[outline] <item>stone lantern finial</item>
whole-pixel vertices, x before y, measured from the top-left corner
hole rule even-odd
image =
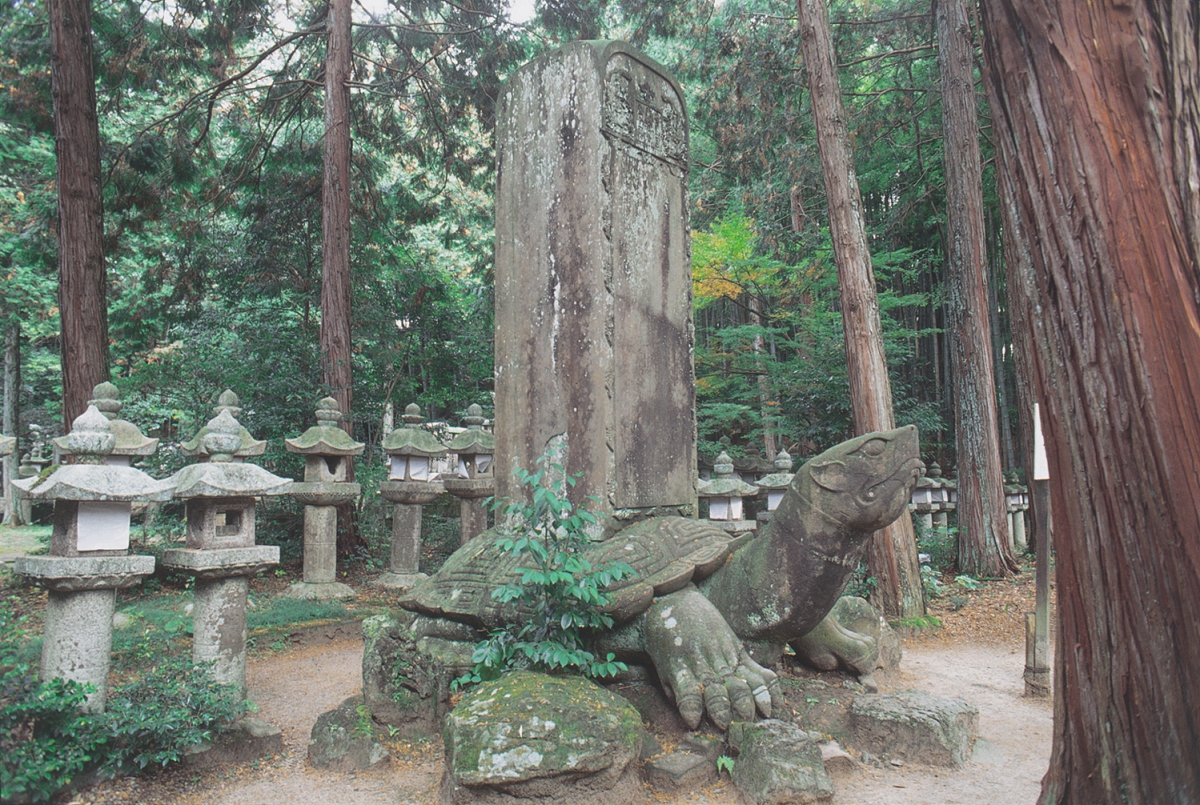
[[[104,457],[111,453],[117,442],[107,418],[93,405],[89,405],[85,412],[75,419],[72,424],[72,429],[65,439],[66,446],[69,452],[78,458],[80,463],[91,464],[104,464]]]
[[[96,385],[93,391],[93,399],[89,400],[89,405],[93,405],[109,420],[116,419],[122,407],[122,403],[119,398],[119,389],[112,383],[107,381]]]
[[[424,422],[424,417],[422,416],[420,407],[415,403],[411,403],[406,406],[402,419],[408,427],[416,427],[420,425]]]
[[[792,470],[794,463],[792,458],[786,449],[780,449],[776,456],[774,463],[774,467],[781,472],[789,472]]]
[[[219,415],[224,410],[228,410],[231,415],[236,418],[242,411],[240,405],[240,401],[236,393],[227,388],[218,395],[216,405],[213,410],[214,415]]]
[[[471,429],[481,429],[486,422],[481,406],[475,403],[468,405],[467,416],[463,418],[463,424]]]
[[[318,407],[315,412],[315,418],[320,425],[328,425],[335,424],[344,418],[343,414],[339,409],[337,400],[332,397],[325,397],[318,402]]]
[[[240,425],[233,416],[230,408],[221,408],[216,416],[207,423],[206,432],[202,440],[202,447],[211,462],[231,462],[241,445]]]

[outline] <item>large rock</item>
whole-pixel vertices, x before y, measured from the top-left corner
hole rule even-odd
[[[441,729],[442,719],[448,711],[450,681],[458,674],[456,664],[437,654],[436,646],[430,647],[430,638],[418,638],[410,627],[415,617],[406,612],[407,619],[398,620],[389,616],[374,616],[363,621],[364,652],[362,666],[364,700],[375,721],[391,726],[397,736],[413,739],[435,734]],[[459,647],[471,645],[463,642]]]
[[[832,802],[833,782],[825,770],[821,746],[813,736],[791,723],[771,719],[758,722],[734,722],[728,732],[728,745],[736,757],[731,777],[745,798],[756,805],[803,805]]]
[[[851,723],[852,743],[855,749],[895,759],[901,759],[933,765],[960,766],[968,760],[977,734],[978,710],[960,698],[941,699],[922,692],[906,691],[897,693],[858,696],[851,707]]]
[[[312,729],[309,750],[309,761],[315,768],[346,772],[367,768],[386,759],[389,755],[376,739],[374,726],[362,696],[348,698],[336,708],[321,715]]]
[[[447,769],[443,782],[443,800],[456,803],[541,803],[620,805],[642,800],[643,794],[636,766],[644,733],[638,712],[622,698],[581,677],[548,675],[518,670],[471,690],[445,720],[444,737]]]

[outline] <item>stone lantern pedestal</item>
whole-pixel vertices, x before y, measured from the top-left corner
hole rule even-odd
[[[336,581],[337,558],[336,543],[337,507],[353,502],[361,494],[360,484],[349,482],[351,459],[363,452],[365,445],[354,440],[336,423],[343,418],[334,398],[328,396],[319,402],[315,417],[319,423],[294,440],[284,440],[287,451],[306,456],[304,482],[292,484],[291,495],[304,506],[303,580],[290,586],[285,594],[291,598],[325,600],[352,598],[356,593],[347,585]]]
[[[458,455],[458,469],[455,477],[442,479],[445,491],[460,499],[460,513],[461,543],[464,544],[487,529],[487,511],[482,500],[495,494],[495,480],[491,473],[495,446],[495,436],[483,429],[484,420],[481,407],[475,403],[468,407],[468,416],[463,419],[468,429],[452,438],[445,448]]]
[[[187,466],[174,476],[176,498],[186,501],[187,517],[186,548],[165,551],[163,565],[195,577],[193,620],[193,658],[197,663],[211,662],[214,680],[234,686],[240,698],[245,698],[246,624],[248,577],[279,562],[279,547],[254,545],[256,497],[288,493],[293,481],[273,475],[259,466],[235,461],[238,451],[257,448],[244,444],[248,435],[233,417],[234,405],[220,404],[214,417],[191,444],[203,462]],[[224,393],[221,399],[226,403],[231,392]]]
[[[54,522],[49,556],[21,557],[13,569],[48,590],[40,673],[43,678],[62,678],[94,686],[85,703],[86,711],[102,712],[106,701],[116,589],[133,585],[154,571],[154,557],[128,555],[131,507],[133,503],[170,499],[173,485],[170,481],[158,481],[131,467],[105,463],[117,443],[110,422],[91,404],[59,446],[76,457],[77,463],[61,466],[44,479],[33,477],[13,482],[20,495],[30,500],[54,500]]]
[[[446,449],[434,436],[422,427],[424,420],[417,404],[409,404],[403,416],[404,427],[394,430],[385,437],[382,447],[390,462],[389,479],[378,486],[381,496],[393,505],[389,570],[373,583],[383,586],[406,589],[427,576],[419,571],[423,506],[434,501],[444,488],[431,469],[431,459],[445,455]]]

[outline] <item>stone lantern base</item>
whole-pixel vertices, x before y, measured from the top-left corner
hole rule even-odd
[[[193,659],[198,663],[211,662],[214,681],[235,686],[239,698],[245,698],[245,682],[248,580],[250,575],[279,563],[279,550],[278,546],[250,546],[224,549],[172,549],[164,553],[163,564],[175,570],[191,574],[196,577],[193,613]]]
[[[94,691],[87,696],[84,708],[90,712],[103,712],[107,694],[116,589],[131,586],[154,571],[154,556],[132,556],[68,557],[48,556],[20,557],[15,561],[14,571],[48,590],[40,671],[41,679],[60,678],[93,685]]]

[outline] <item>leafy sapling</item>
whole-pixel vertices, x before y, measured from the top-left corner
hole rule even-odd
[[[493,504],[506,516],[508,534],[500,539],[500,546],[523,560],[518,581],[497,587],[491,595],[502,603],[515,603],[523,618],[496,631],[474,648],[472,671],[455,680],[454,687],[496,678],[507,668],[531,668],[547,672],[572,671],[595,677],[613,676],[627,667],[610,653],[598,660],[592,646],[595,633],[613,627],[613,619],[602,610],[610,602],[605,590],[613,582],[633,575],[634,570],[623,561],[595,569],[583,554],[592,539],[587,530],[598,521],[585,505],[576,506],[568,498],[569,490],[577,484],[579,476],[569,476],[547,455],[541,456],[536,473],[519,469],[514,472],[522,486],[530,490],[530,498]]]

